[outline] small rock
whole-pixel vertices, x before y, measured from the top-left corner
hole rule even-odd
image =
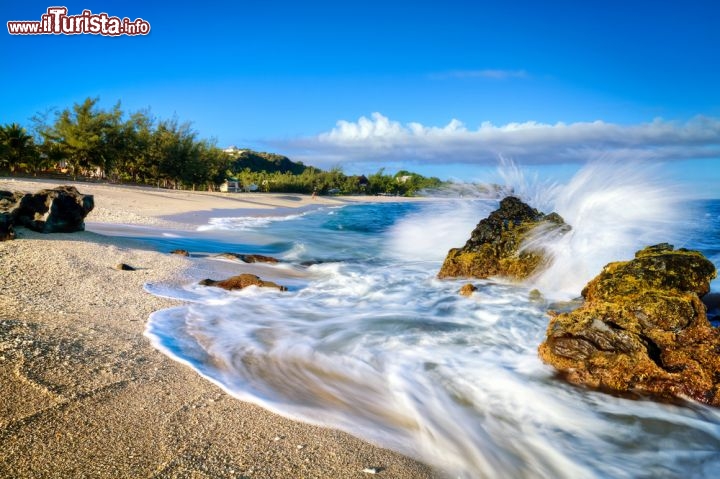
[[[242,261],[246,263],[255,263],[257,262],[262,263],[266,263],[275,264],[279,262],[279,260],[273,257],[257,254],[242,254],[237,257]]]
[[[125,263],[120,263],[115,266],[115,269],[119,270],[128,271],[134,271],[137,269]]]
[[[199,284],[205,286],[210,286],[219,287],[228,290],[242,289],[249,286],[265,287],[278,289],[281,291],[287,291],[287,288],[270,281],[265,281],[255,275],[249,274],[242,274],[220,281],[209,279],[200,280]]]
[[[466,283],[468,284],[463,285],[459,291],[460,295],[468,297],[472,295],[473,292],[477,291],[477,287],[470,283]]]
[[[381,472],[382,470],[382,468],[376,467],[367,467],[369,468],[365,468],[361,471],[364,473],[371,474],[377,474]]]
[[[537,289],[534,289],[529,292],[528,299],[532,302],[539,302],[543,301],[543,296],[541,292]]]
[[[224,258],[232,260],[239,260],[245,263],[263,263],[276,264],[281,261],[276,258],[272,257],[258,254],[242,254],[227,252],[215,255],[215,257],[220,258]]]
[[[174,254],[183,256],[188,257],[190,256],[190,254],[187,250],[181,249],[177,249],[170,251],[170,254]]]

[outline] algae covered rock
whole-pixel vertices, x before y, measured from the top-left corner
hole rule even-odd
[[[556,368],[569,382],[619,393],[644,394],[668,398],[679,397],[689,398],[714,406],[720,406],[720,332],[709,323],[701,296],[709,292],[709,283],[716,275],[715,266],[699,252],[682,249],[676,250],[670,245],[662,244],[643,249],[630,261],[610,263],[582,291],[585,303],[573,312],[552,315],[545,342],[539,348],[540,359]]]
[[[532,232],[537,232],[540,227],[546,232],[561,234],[571,229],[556,212],[545,215],[514,197],[510,196],[503,199],[497,209],[479,223],[473,231],[470,238],[462,248],[454,248],[450,250],[438,274],[439,278],[463,277],[482,278],[493,276],[504,276],[516,279],[526,278],[548,259],[540,249],[524,247]]]

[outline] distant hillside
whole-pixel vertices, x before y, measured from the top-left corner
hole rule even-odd
[[[296,175],[303,173],[306,169],[311,168],[300,162],[294,162],[284,156],[272,153],[262,152],[258,152],[251,150],[240,150],[231,154],[232,161],[231,166],[231,171],[238,172],[248,169],[255,172],[264,171],[270,173],[278,172],[283,173],[289,172]]]

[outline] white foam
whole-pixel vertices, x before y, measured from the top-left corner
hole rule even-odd
[[[202,225],[197,228],[198,231],[211,231],[215,230],[236,231],[244,231],[266,227],[275,222],[294,220],[303,216],[308,213],[301,213],[292,215],[280,216],[255,216],[233,217],[226,217],[210,218],[207,225]]]
[[[534,279],[535,286],[551,297],[576,297],[587,282],[600,272],[603,266],[610,262],[631,259],[636,251],[650,245],[666,242],[682,246],[687,214],[683,205],[688,198],[653,167],[635,162],[600,161],[587,164],[565,185],[557,186],[547,191],[546,202],[552,211],[558,212],[573,229],[563,237],[538,235],[533,239],[549,252],[553,259],[553,265]]]

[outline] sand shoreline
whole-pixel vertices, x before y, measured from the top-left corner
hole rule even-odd
[[[90,232],[43,235],[19,227],[17,240],[0,243],[0,393],[6,399],[0,403],[0,477],[238,477],[279,478],[302,477],[368,477],[363,468],[382,467],[380,477],[407,478],[438,477],[438,472],[402,455],[368,444],[344,433],[292,421],[231,397],[187,367],[174,362],[153,348],[143,334],[148,314],[180,303],[145,293],[144,283],[182,283],[192,280],[193,259],[161,253],[136,240]],[[95,195],[96,209],[87,218],[88,223],[122,224],[181,229],[190,229],[216,211],[258,212],[341,204],[359,200],[343,198],[311,198],[303,195],[213,194],[77,183],[80,192]],[[33,191],[63,183],[1,179],[0,189]],[[138,271],[118,271],[113,265],[123,262],[137,267]],[[358,199],[385,201],[375,197]]]

